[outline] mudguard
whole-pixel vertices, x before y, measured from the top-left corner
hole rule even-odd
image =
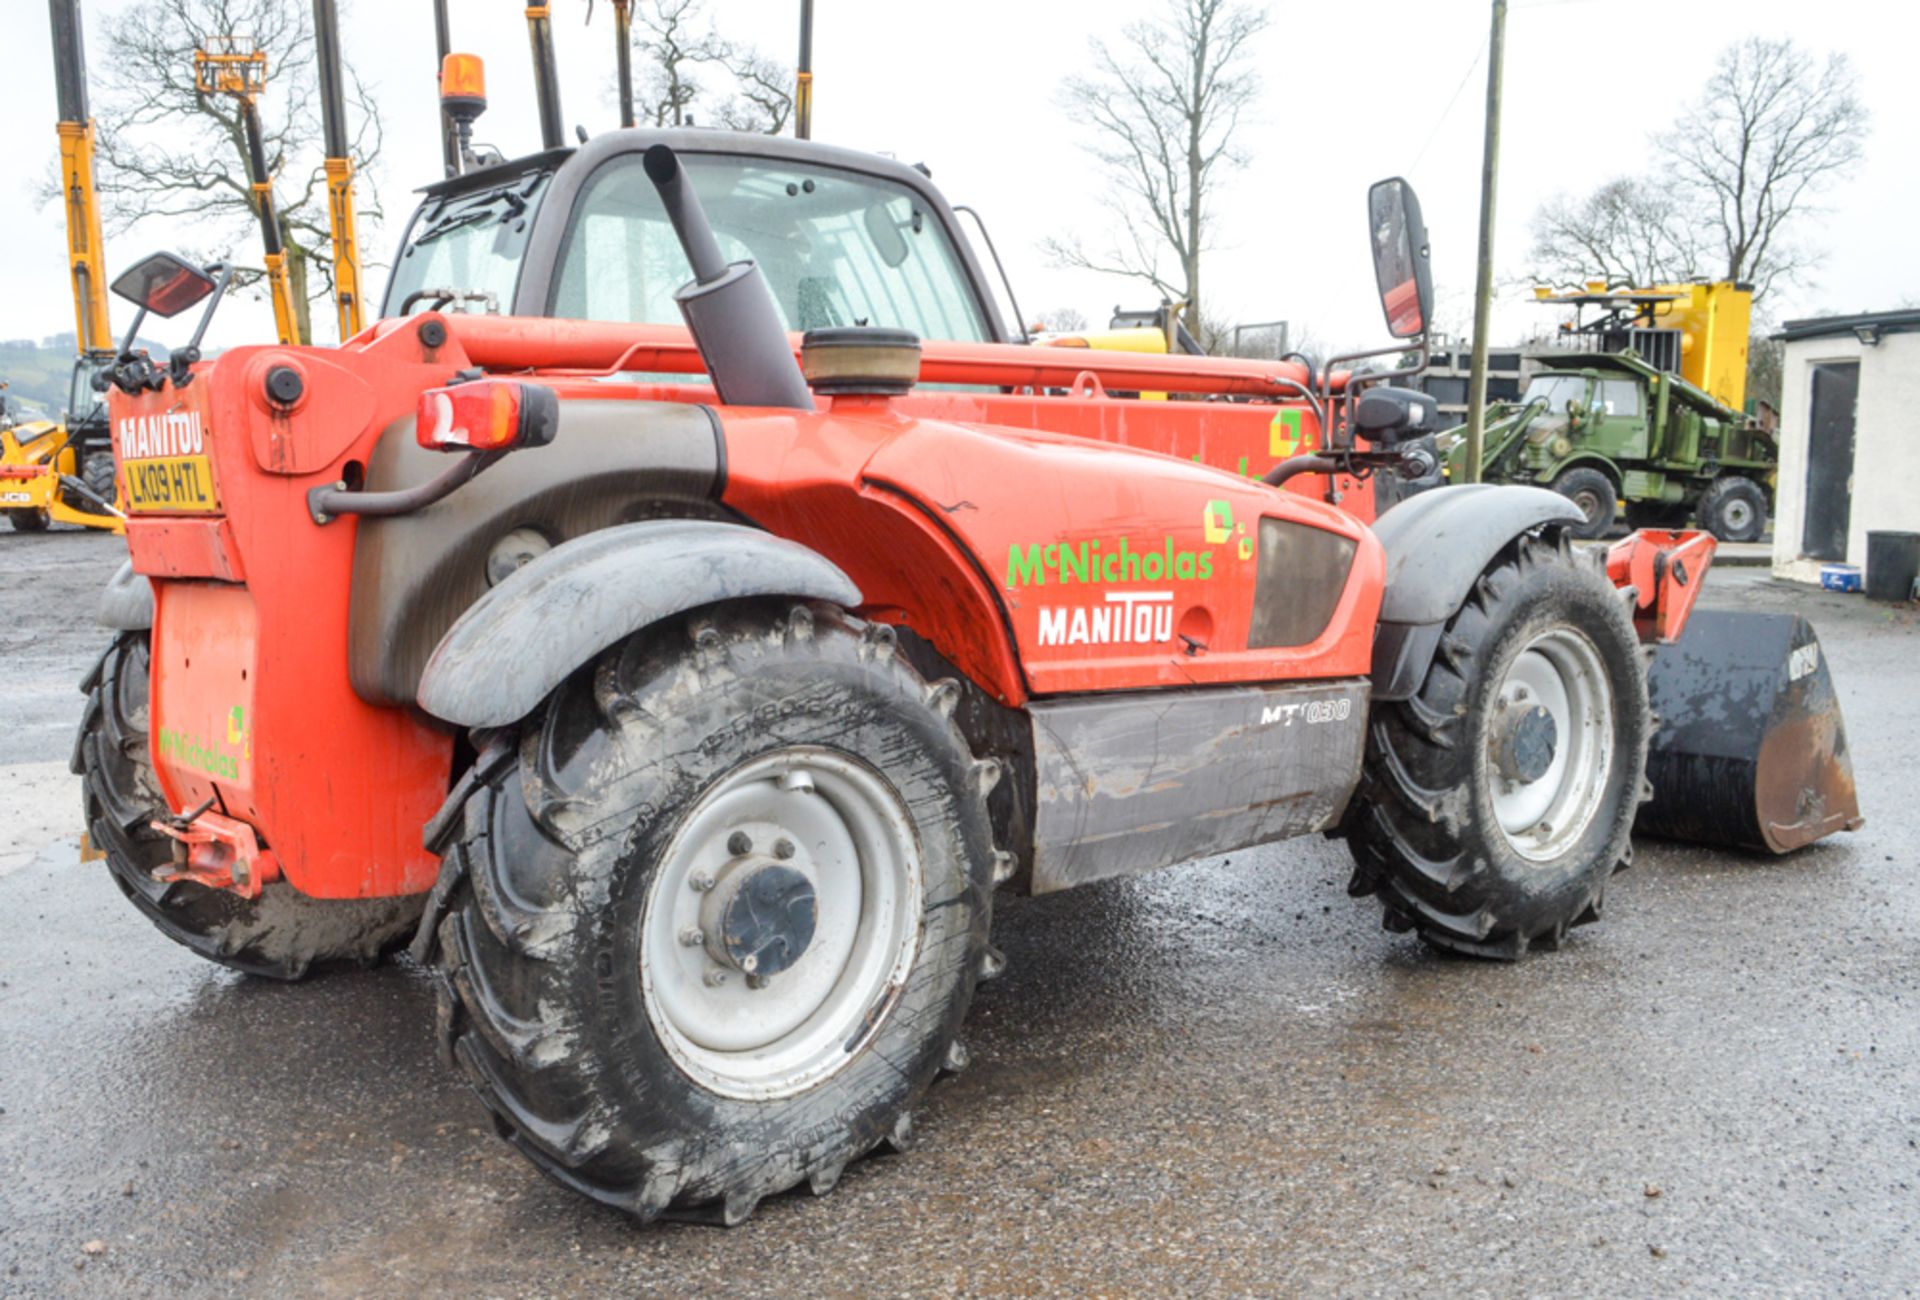
[[[1418,690],[1446,622],[1464,602],[1474,582],[1502,548],[1520,534],[1546,523],[1577,523],[1584,517],[1568,498],[1538,487],[1474,484],[1433,489],[1405,500],[1380,517],[1372,529],[1386,551],[1386,582],[1372,662],[1373,697],[1376,701],[1406,699]]]
[[[850,608],[861,603],[860,590],[836,565],[804,546],[745,526],[707,521],[660,520],[609,527],[565,543],[527,563],[491,589],[460,616],[432,652],[418,688],[418,704],[431,715],[465,727],[500,727],[524,718],[573,671],[619,640],[664,618],[719,601],[761,596],[819,599]]]
[[[150,629],[153,621],[154,601],[151,582],[145,575],[135,573],[129,560],[121,565],[102,592],[96,612],[96,620],[101,626],[118,631],[142,631]]]

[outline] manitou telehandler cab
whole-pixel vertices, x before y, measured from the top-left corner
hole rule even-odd
[[[815,144],[630,130],[435,186],[406,230],[384,318],[337,350],[261,345],[166,369],[123,355],[111,404],[132,559],[101,602],[116,637],[91,675],[78,749],[89,836],[122,889],[168,936],[229,967],[284,979],[411,942],[440,985],[439,1036],[512,1143],[561,1184],[644,1219],[668,1212],[738,1222],[768,1193],[831,1187],[849,1159],[909,1136],[911,1108],[937,1073],[966,1063],[961,1030],[975,983],[1001,968],[988,931],[995,890],[1053,891],[1313,831],[1344,836],[1389,925],[1461,953],[1512,959],[1596,918],[1642,799],[1651,724],[1643,646],[1679,635],[1713,551],[1704,535],[1636,534],[1604,556],[1571,548],[1572,504],[1539,488],[1451,487],[1420,494],[1370,526],[1369,475],[1399,473],[1434,424],[1423,395],[1287,364],[1035,348],[1009,340],[940,195],[917,170]],[[1421,348],[1431,300],[1424,234],[1411,190],[1391,180],[1369,194],[1369,232],[1395,353]],[[145,309],[168,315],[214,289],[196,268],[161,254],[121,281]]]

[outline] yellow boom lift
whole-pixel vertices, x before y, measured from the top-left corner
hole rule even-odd
[[[201,95],[226,95],[239,102],[247,142],[250,186],[263,237],[266,270],[279,343],[299,343],[295,308],[278,219],[274,208],[271,179],[267,169],[264,141],[257,103],[267,77],[267,57],[264,51],[252,49],[244,38],[229,36],[215,39],[211,48],[194,52],[196,87]]]
[[[335,0],[314,0],[313,11],[320,87],[335,297],[340,341],[344,342],[360,332],[363,325],[359,258],[355,225],[353,190],[354,167],[346,125],[337,16]]]

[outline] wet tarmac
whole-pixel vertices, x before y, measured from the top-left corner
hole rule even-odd
[[[430,990],[407,965],[272,987],[206,965],[158,936],[73,849],[77,827],[0,870],[0,1209],[0,1295],[408,1295],[1319,1294],[1902,1295],[1920,1289],[1920,800],[1920,629],[1911,613],[1776,585],[1750,569],[1715,575],[1715,603],[1804,610],[1820,629],[1847,717],[1867,828],[1780,862],[1648,842],[1609,892],[1606,922],[1576,932],[1562,951],[1506,967],[1444,959],[1379,928],[1375,904],[1347,899],[1345,849],[1312,839],[1038,900],[1001,900],[995,928],[1009,973],[981,990],[968,1025],[972,1066],[935,1086],[919,1117],[916,1150],[856,1164],[828,1198],[776,1197],[741,1229],[633,1225],[549,1185],[493,1136],[481,1108],[432,1056]],[[23,788],[63,763],[92,635],[58,627],[114,566],[111,538],[0,536],[1,644],[0,761]]]

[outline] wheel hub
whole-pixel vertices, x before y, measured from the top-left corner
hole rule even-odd
[[[1510,705],[1504,708],[1495,729],[1494,760],[1501,777],[1524,784],[1530,784],[1540,779],[1551,768],[1558,736],[1558,730],[1551,712],[1541,704],[1525,705]]]
[[[794,746],[760,755],[714,780],[689,809],[655,867],[642,927],[640,966],[648,1018],[677,1065],[700,1085],[720,1095],[760,1099],[797,1093],[847,1065],[884,1022],[916,958],[923,905],[918,844],[906,805],[891,783],[856,758],[812,746]]]
[[[1581,838],[1602,804],[1612,760],[1612,690],[1597,648],[1584,634],[1564,625],[1543,631],[1522,647],[1494,692],[1494,704],[1484,739],[1492,808],[1509,845],[1523,858],[1542,862],[1559,856]]]
[[[763,981],[792,967],[808,949],[818,924],[818,896],[811,879],[774,858],[748,857],[728,866],[701,906],[705,946],[715,961]]]

